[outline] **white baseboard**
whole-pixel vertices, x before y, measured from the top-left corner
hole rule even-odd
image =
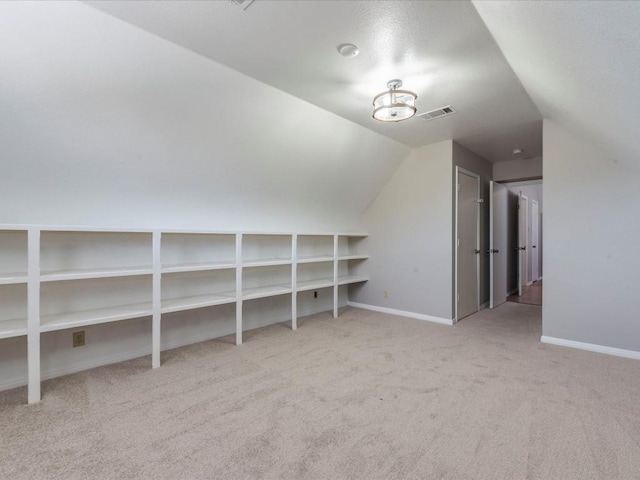
[[[638,351],[628,350],[594,344],[580,342],[558,338],[545,336],[543,335],[540,342],[554,345],[567,347],[605,354],[615,356],[633,359],[640,360],[640,352]]]
[[[454,321],[449,319],[411,312],[365,304],[354,302],[348,302],[348,306],[394,315],[417,319],[441,324],[448,325],[453,325]]]

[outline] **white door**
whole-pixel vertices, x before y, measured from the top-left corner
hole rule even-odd
[[[518,214],[518,237],[517,241],[518,259],[517,263],[518,275],[518,296],[522,296],[522,289],[523,285],[526,281],[526,221],[526,207],[527,197],[523,196],[522,192],[518,192],[518,206],[517,210]]]
[[[458,192],[457,199],[457,222],[456,226],[457,238],[456,263],[456,291],[457,295],[456,310],[456,320],[461,319],[479,310],[479,202],[479,177],[474,174],[457,169]]]
[[[492,181],[490,185],[490,236],[489,249],[490,259],[489,263],[490,267],[490,308],[494,308],[507,301],[507,253],[506,249],[508,241],[508,232],[507,228],[508,216],[508,188]]]
[[[539,261],[538,257],[539,235],[539,206],[537,200],[532,200],[531,219],[531,253],[532,275],[532,281],[534,282],[539,279]]]

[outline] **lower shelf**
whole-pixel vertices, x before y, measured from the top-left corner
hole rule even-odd
[[[62,313],[45,315],[41,316],[41,332],[46,332],[97,324],[149,316],[153,315],[151,302],[118,306],[91,310],[74,312],[66,312]]]
[[[8,320],[0,321],[0,339],[22,336],[27,334],[27,318],[20,318],[18,319],[12,319]]]

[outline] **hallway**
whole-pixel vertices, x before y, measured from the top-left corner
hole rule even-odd
[[[522,296],[514,295],[508,296],[507,301],[517,303],[542,306],[542,280],[530,284],[530,286],[526,286],[522,288]]]

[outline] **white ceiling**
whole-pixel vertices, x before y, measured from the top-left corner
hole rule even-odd
[[[474,1],[474,5],[499,45],[507,59],[545,118],[559,122],[603,148],[612,158],[638,166],[640,161],[640,1],[548,1],[542,2],[508,1]]]
[[[511,160],[513,148],[522,148],[527,157],[542,155],[541,115],[503,55],[472,4],[467,1],[432,2],[428,1],[297,1],[257,0],[245,10],[229,1],[214,1],[86,0],[88,4],[143,29],[409,146],[416,147],[452,138],[490,161]],[[371,118],[373,96],[386,89],[386,82],[393,78],[402,78],[405,87],[418,93],[418,113],[451,104],[459,113],[444,118],[427,121],[417,118],[393,124],[380,123]],[[344,42],[355,43],[361,49],[358,57],[344,58],[337,53],[336,46]]]

